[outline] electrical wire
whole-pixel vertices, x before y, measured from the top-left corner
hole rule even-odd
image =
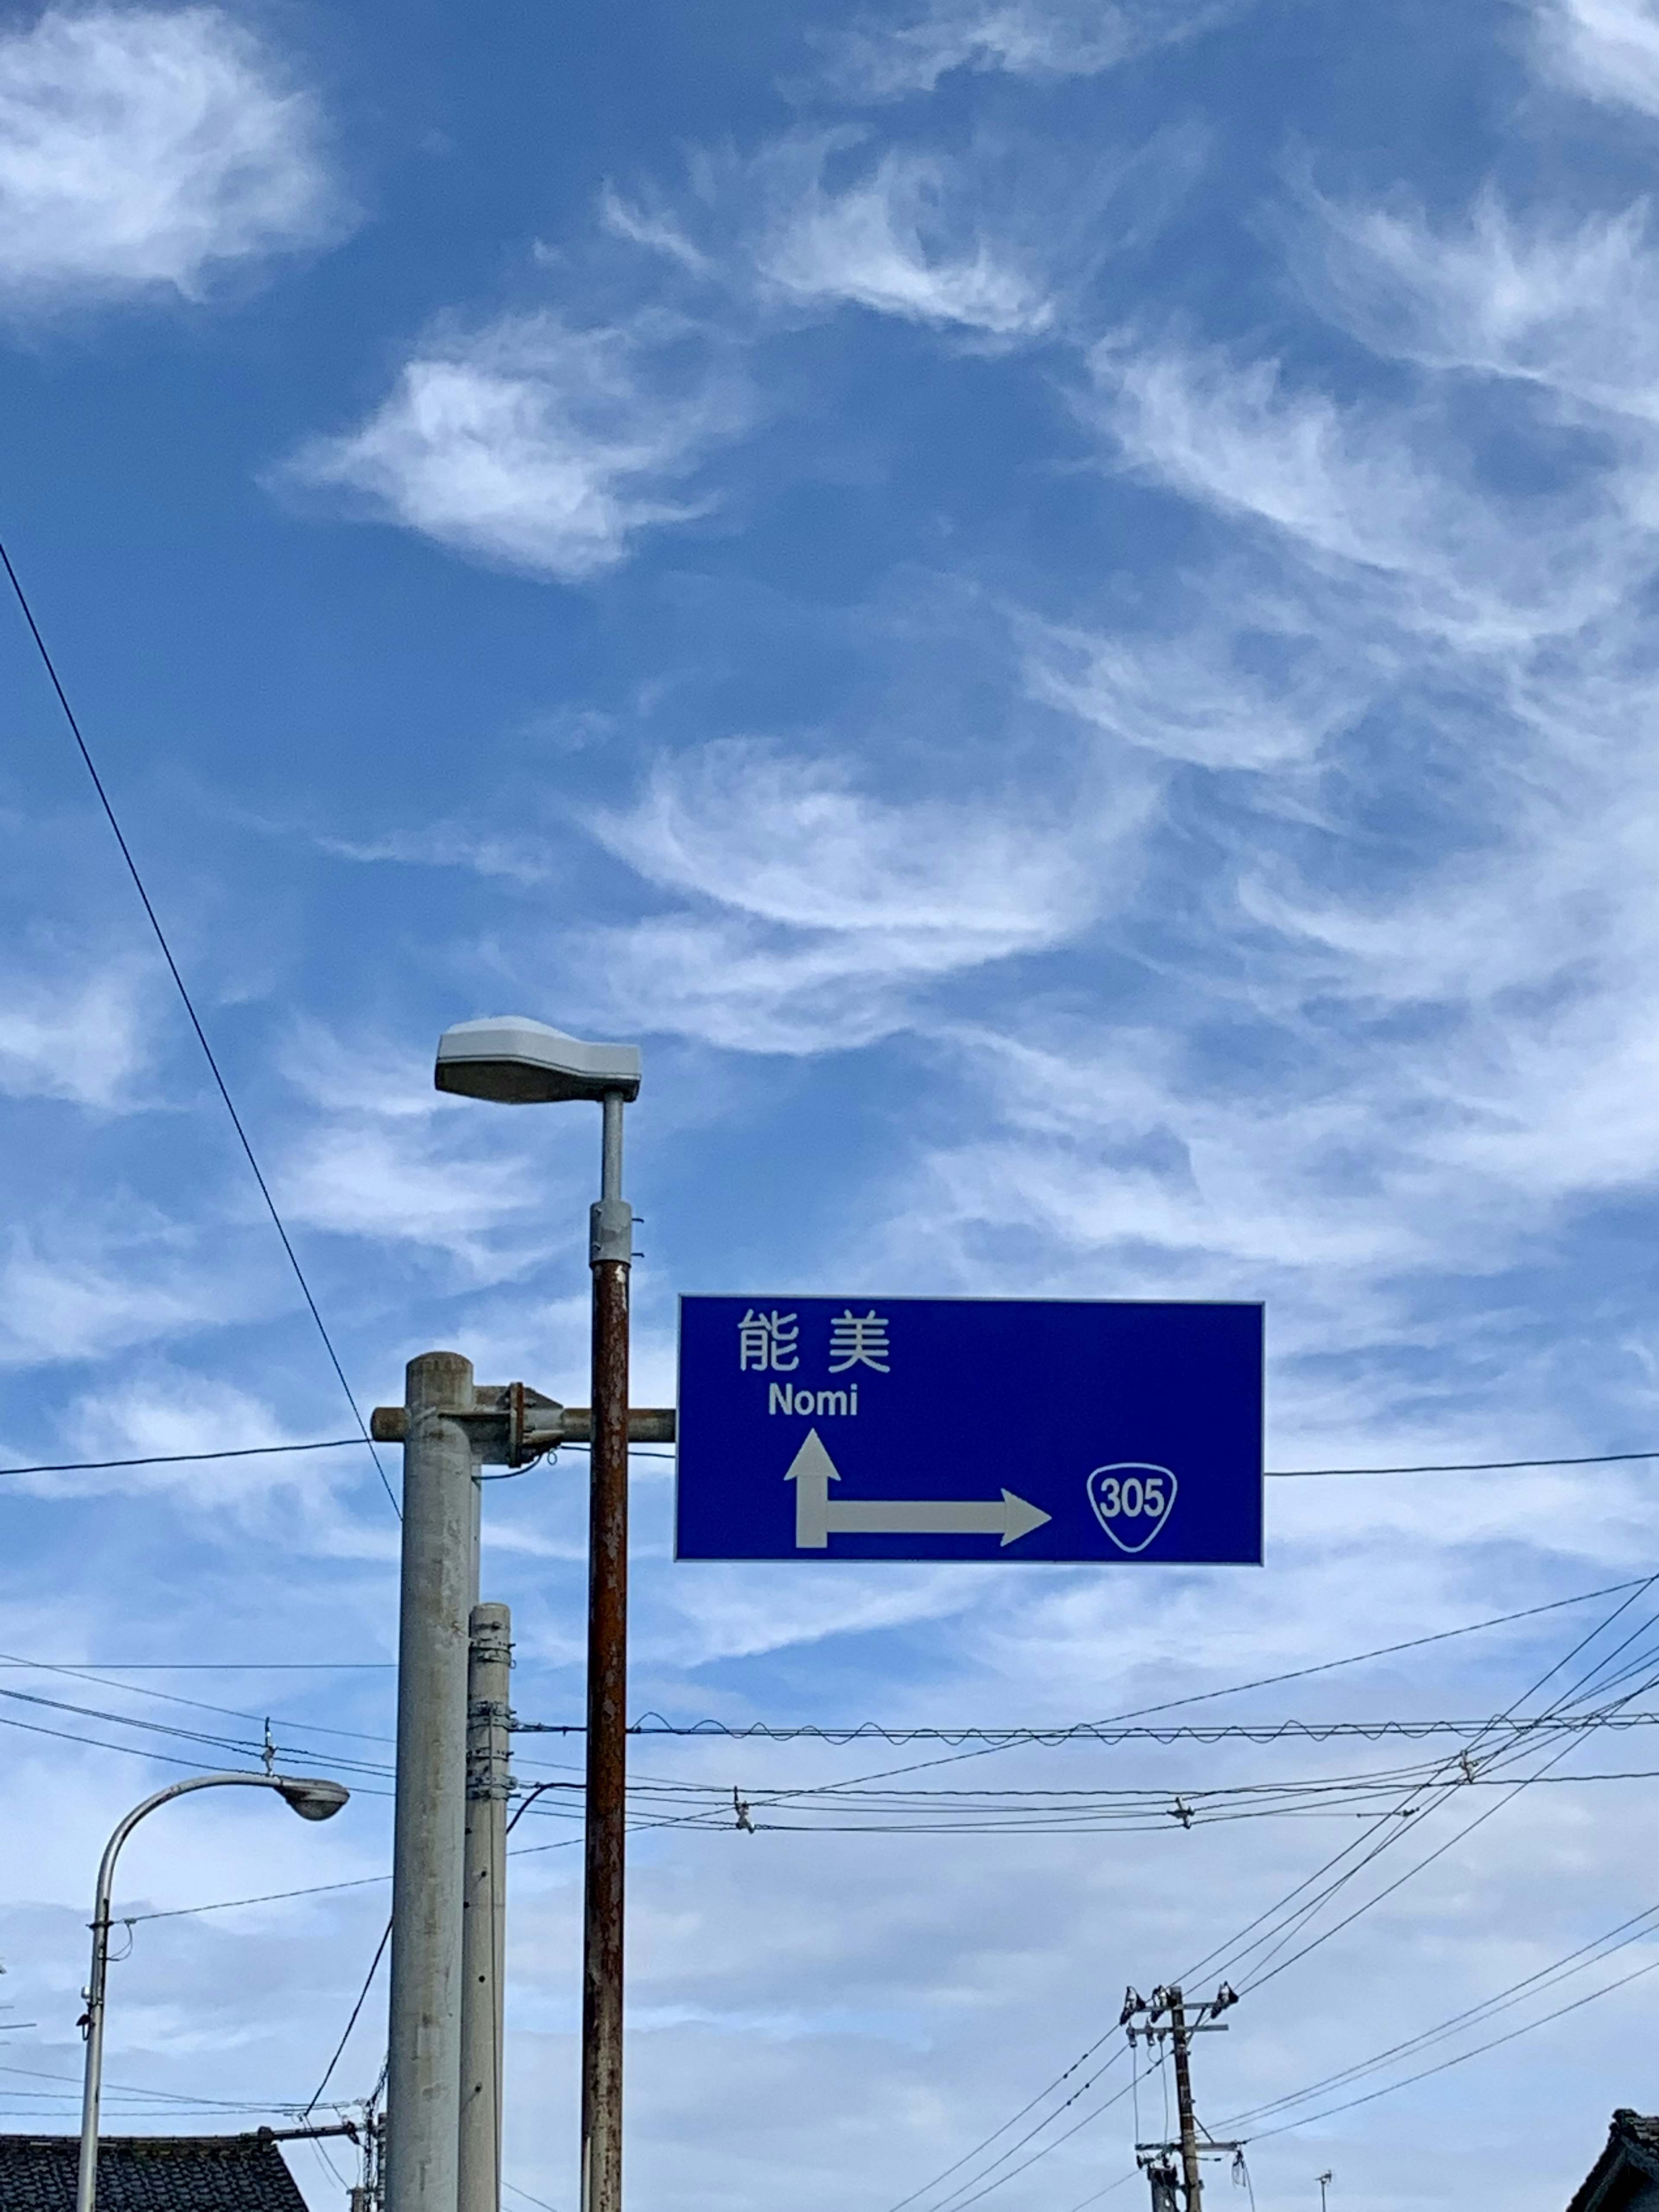
[[[1540,1469],[1645,1462],[1659,1459],[1659,1448],[1653,1450],[1498,1461],[1263,1470],[1263,1480],[1274,1480]],[[38,1463],[0,1469],[0,1477],[48,1473],[87,1471],[191,1462],[355,1447],[368,1439],[362,1436],[203,1452],[155,1455],[77,1462]],[[559,1450],[588,1450],[586,1443],[571,1438],[553,1447],[525,1467],[480,1479],[492,1480],[508,1480],[552,1462]],[[630,1457],[667,1461],[673,1454],[630,1445]]]
[[[1052,2142],[1040,2147],[1018,2166],[994,2179],[988,2181],[968,2196],[952,2195],[930,2209],[928,2212],[967,2212],[969,2208],[1015,2179],[1123,2100],[1129,2094],[1129,2085],[1126,2083],[1089,2112],[1084,2114]],[[1057,2113],[1041,2124],[1045,2127],[1051,2124]]]
[[[532,2195],[520,2185],[507,2180],[502,2177],[501,2186],[538,2208],[538,2212],[556,2212],[556,2208],[548,2204],[544,2200]]]
[[[299,1672],[394,1671],[398,1662],[391,1660],[371,1662],[353,1660],[332,1662],[268,1662],[223,1661],[207,1662],[90,1662],[106,1674],[204,1672],[252,1672],[255,1673]],[[87,1670],[76,1662],[53,1662],[0,1658],[0,1668],[9,1666],[75,1673]]]
[[[1510,1802],[1508,1795],[1367,1901],[1267,1972],[1266,1967],[1339,1892],[1424,1820],[1435,1801],[1422,1798],[1420,1785],[1377,1819],[1364,1835],[1336,1855],[1231,1940],[1183,1971],[1182,1979],[1213,1968],[1239,1978],[1247,1971],[1255,1987],[1304,1958],[1430,1864]],[[1634,1585],[1613,1612],[1495,1718],[1492,1727],[1502,1727],[1524,1702],[1613,1623],[1656,1578]],[[1474,1754],[1467,1750],[1444,1765],[1465,1772]],[[1352,1863],[1310,1897],[1304,1894],[1346,1861]],[[1544,1763],[1546,1770],[1564,1757],[1568,1745]],[[1505,1747],[1499,1745],[1487,1759],[1491,1764]],[[1299,1896],[1304,1902],[1287,1911]]]
[[[1217,1948],[1184,1972],[1182,1978],[1216,1967],[1237,1978],[1247,1970],[1255,1987],[1297,1962],[1394,1892],[1510,1802],[1513,1790],[1358,1908],[1266,1972],[1264,1968],[1334,1895],[1423,1820],[1435,1801],[1415,1802],[1420,1791],[1414,1790],[1399,1805],[1382,1815],[1365,1833],[1250,1923],[1227,1944]],[[1659,1577],[1651,1576],[1626,1587],[1620,1602],[1493,1719],[1492,1729],[1504,1728],[1526,1702],[1610,1627]],[[1628,1638],[1556,1700],[1545,1719],[1593,1680],[1595,1674],[1632,1639]],[[1288,1915],[1285,1907],[1348,1858],[1354,1863]],[[1514,1743],[1497,1746],[1485,1762],[1489,1765],[1514,1752]],[[1445,1765],[1464,1771],[1475,1754],[1467,1750]],[[1571,1742],[1547,1760],[1540,1774],[1565,1757]],[[1264,1930],[1246,1945],[1243,1939],[1257,1929]]]
[[[1354,1476],[1504,1471],[1598,1465],[1659,1459],[1659,1449],[1570,1456],[1505,1460],[1477,1462],[1429,1463],[1375,1467],[1353,1467],[1263,1470],[1267,1480],[1300,1480]]]
[[[1478,1738],[1489,1732],[1492,1722],[1442,1719],[1314,1722],[1297,1718],[1261,1723],[1170,1723],[1161,1726],[1086,1722],[1054,1728],[1038,1726],[982,1727],[888,1726],[869,1722],[842,1728],[823,1724],[727,1723],[715,1719],[677,1725],[650,1715],[629,1725],[628,1734],[641,1738],[770,1742],[819,1741],[836,1747],[867,1741],[901,1746],[917,1741],[986,1743],[994,1748],[1021,1747],[1053,1749],[1079,1741],[1107,1746],[1144,1741],[1165,1746],[1184,1741],[1209,1745],[1237,1740],[1262,1746],[1289,1740],[1312,1742],[1351,1739],[1419,1741],[1438,1735]],[[515,1718],[510,1724],[514,1734],[579,1736],[586,1734],[586,1724],[537,1723]],[[1644,1727],[1659,1722],[1659,1711],[1632,1713],[1583,1726]],[[1541,1717],[1515,1726],[1555,1728],[1564,1723]]]
[[[356,2027],[389,1942],[392,1929],[392,1919],[389,1917],[376,1948],[368,1970],[342,2034],[316,2089],[301,2113],[301,2120],[307,2118],[321,2098]]]
[[[300,2107],[292,2100],[217,2100],[198,2094],[190,2094],[106,2081],[103,2086],[105,2094],[121,2098],[139,2098],[159,2104],[227,2112],[296,2112]],[[40,2069],[10,2065],[0,2065],[0,2074],[33,2080],[68,2083],[75,2092],[77,2101],[82,2084],[81,2075],[62,2075]]]
[[[394,1769],[389,1761],[368,1760],[301,1746],[277,1744],[263,1735],[253,1740],[183,1728],[171,1723],[106,1711],[0,1686],[0,1698],[197,1745],[236,1757],[264,1759],[267,1753],[305,1757],[310,1763],[350,1774],[380,1779],[392,1779]],[[142,1751],[145,1747],[108,1744],[99,1739],[70,1737],[104,1747]],[[0,1725],[27,1728],[31,1725],[0,1712]]]
[[[1577,1655],[1583,1650],[1610,1626],[1644,1590],[1650,1587],[1656,1577],[1650,1577],[1639,1578],[1583,1594],[1579,1599],[1554,1601],[1542,1607],[1525,1609],[1522,1613],[1497,1617],[1486,1622],[1469,1625],[1464,1628],[1438,1632],[1422,1638],[1413,1639],[1401,1646],[1380,1648],[1368,1654],[1354,1655],[1355,1658],[1390,1656],[1394,1650],[1419,1647],[1423,1644],[1445,1640],[1450,1637],[1470,1632],[1478,1628],[1505,1625],[1512,1620],[1535,1616],[1540,1613],[1556,1610],[1574,1602],[1588,1602],[1601,1597],[1611,1596],[1620,1598],[1621,1602],[1585,1637],[1580,1638],[1571,1649],[1565,1659],[1558,1662],[1525,1692],[1512,1701],[1504,1719],[1514,1715],[1515,1708],[1523,1704],[1543,1683],[1547,1682]],[[1231,1942],[1234,1946],[1265,1923],[1273,1923],[1282,1912],[1285,1906],[1291,1902],[1324,1874],[1338,1865],[1358,1847],[1351,1845],[1291,1892],[1287,1897],[1249,1923]],[[1108,2039],[1104,2034],[1095,2041],[1066,2072],[1024,2106],[1020,2116],[1035,2109],[1050,2097],[1060,2086],[1097,2051]],[[1014,2122],[1009,2122],[988,2136],[972,2152],[967,2154],[952,2166],[945,2169],[932,2181],[913,2194],[911,2198],[903,2201],[907,2203],[915,2203],[917,2198],[929,2194],[938,2183],[988,2146]],[[1249,1687],[1267,1686],[1270,1683],[1299,1678],[1308,1674],[1328,1671],[1334,1667],[1354,1662],[1354,1659],[1322,1663],[1311,1668],[1293,1670],[1279,1676],[1262,1679],[1255,1683],[1239,1686]],[[1198,1693],[1194,1697],[1166,1701],[1163,1705],[1141,1709],[1141,1714],[1172,1710],[1216,1696],[1228,1694],[1226,1690]],[[1217,1959],[1227,1956],[1231,1946],[1224,1945],[1209,1954],[1194,1966],[1187,1969],[1181,1978],[1183,1981]],[[927,2212],[966,2212],[966,2205],[951,2198],[942,2204],[927,2208]],[[1061,2136],[1033,2152],[1031,2159],[1027,2163],[1033,2163],[1068,2138],[1066,2135]],[[1315,1909],[1355,1873],[1360,1869],[1357,1867],[1350,1869],[1349,1875],[1342,1876],[1331,1889],[1312,1902]],[[1389,1841],[1393,1839],[1388,1833],[1391,1815],[1385,1814],[1381,1820],[1375,1823],[1367,1834],[1375,1835],[1381,1830]],[[984,1751],[998,1747],[992,1746],[977,1747],[975,1751],[954,1754],[957,1759],[983,1755]],[[1270,1926],[1266,1934],[1252,1949],[1279,1933],[1279,1928]],[[1297,1915],[1293,1916],[1293,1922],[1305,1925],[1305,1917],[1308,1908],[1299,1908]],[[1043,2122],[1031,2133],[1039,2135],[1050,2122]],[[1118,1717],[1122,1721],[1141,1717],[1133,1713]],[[1491,1811],[1500,1809],[1506,1799]],[[1091,2115],[1078,2125],[1086,2124]],[[899,2212],[899,2208],[894,2206],[891,2212]],[[1378,1850],[1386,1847],[1386,1844],[1376,1846]],[[1075,2127],[1066,2134],[1077,2132]],[[1377,1854],[1374,1850],[1369,1856],[1373,1856]],[[1365,1838],[1361,1838],[1359,1844],[1364,1844]],[[1051,2120],[1058,2114],[1049,2116]],[[1490,1813],[1481,1818],[1490,1817]],[[1011,2174],[1004,2179],[1013,2178]],[[1565,1755],[1562,1752],[1558,1757]]]
[[[128,1685],[89,1667],[27,1660],[21,1656],[0,1652],[0,1666],[61,1675],[132,1696],[137,1696],[247,1722],[269,1727],[272,1717],[224,1706],[143,1685]],[[383,1734],[337,1729],[283,1718],[280,1724],[286,1730],[301,1734],[333,1736],[344,1740],[392,1744],[396,1739]],[[8,1692],[0,1686],[0,1695],[27,1694]]]
[[[285,1443],[185,1453],[155,1455],[76,1462],[38,1463],[0,1469],[0,1475],[13,1476],[46,1473],[91,1471],[161,1465],[173,1465],[356,1447],[364,1440],[360,1436],[307,1443]]]
[[[1070,2209],[1070,2212],[1086,2212],[1086,2208],[1097,2203],[1102,2198],[1139,2178],[1139,2169],[1136,2168],[1124,2174],[1091,2194]]]
[[[394,1513],[402,1513],[330,1334],[143,880],[7,548],[0,539],[0,560],[156,941],[312,1318]]]
[[[147,1912],[119,1916],[121,1924],[130,1929],[148,1922],[205,1914],[384,1884],[391,1880],[389,1873],[302,1887],[281,1892],[183,1907],[161,1909]]]
[[[1626,1592],[1640,1593],[1656,1577],[1638,1577],[1467,1624],[1262,1677],[1182,1695],[1119,1713],[1100,1725],[1112,1726],[1320,1674],[1516,1623]],[[899,1778],[902,1775],[995,1754],[1007,1747],[999,1742],[986,1742],[938,1758],[850,1778],[848,1785]]]
[[[1250,2141],[1264,2141],[1378,2100],[1481,2056],[1584,2007],[1659,1970],[1658,1957],[1617,1979],[1497,2038],[1376,2090],[1257,2133]]]
[[[1543,1990],[1601,1962],[1632,1944],[1654,1937],[1659,1906],[1650,1906],[1557,1960],[1425,2030],[1293,2092],[1232,2115],[1221,2124],[1228,2130],[1248,2125],[1334,2089],[1344,2087],[1395,2059],[1410,2057],[1462,2028],[1480,2025]]]

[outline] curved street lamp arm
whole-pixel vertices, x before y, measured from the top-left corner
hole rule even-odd
[[[111,1834],[100,1863],[95,1891],[91,1963],[85,1997],[87,2008],[82,2021],[86,2039],[82,2122],[76,2191],[76,2212],[95,2212],[103,2038],[110,1928],[110,1908],[116,1864],[121,1848],[136,1826],[155,1808],[180,1796],[210,1787],[242,1786],[274,1790],[287,1796],[295,1778],[264,1772],[222,1771],[192,1777],[169,1784],[131,1809]]]

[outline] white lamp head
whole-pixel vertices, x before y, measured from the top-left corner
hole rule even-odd
[[[507,1016],[466,1022],[449,1028],[440,1039],[434,1076],[438,1090],[499,1103],[550,1103],[574,1099],[597,1101],[614,1093],[630,1102],[639,1094],[642,1059],[637,1046],[583,1042],[528,1017]]]
[[[348,1802],[350,1792],[344,1785],[328,1778],[298,1777],[275,1778],[273,1785],[284,1800],[300,1816],[313,1822],[331,1819]]]

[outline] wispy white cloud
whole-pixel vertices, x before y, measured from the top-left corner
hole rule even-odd
[[[314,1110],[294,1132],[276,1176],[281,1205],[289,1220],[341,1236],[402,1243],[445,1254],[476,1281],[513,1274],[536,1246],[525,1194],[536,1180],[509,1138],[525,1133],[499,1119],[456,1114],[433,1086],[430,1061],[362,1038],[347,1043],[313,1022],[297,1030],[285,1055],[284,1073]]]
[[[1013,804],[1006,793],[897,802],[860,789],[843,763],[794,758],[759,741],[723,740],[658,768],[635,807],[592,818],[594,834],[650,884],[686,902],[676,911],[595,935],[591,948],[616,1006],[630,1018],[745,1050],[808,1052],[870,1041],[902,1022],[913,994],[947,977],[1065,941],[1097,910],[1114,841],[1130,837],[1146,803],[1146,788],[1125,776],[1110,796],[1091,796],[1084,822]]]
[[[319,103],[252,33],[218,8],[52,7],[30,24],[0,33],[0,296],[16,305],[161,289],[196,300],[228,265],[274,252],[325,241],[343,228],[345,210],[326,156]]]
[[[1644,231],[1635,216],[1577,227],[1522,226],[1486,201],[1437,232],[1396,205],[1332,214],[1303,271],[1316,304],[1411,374],[1343,398],[1274,363],[1174,344],[1118,342],[1094,359],[1114,456],[1203,520],[1208,556],[1182,577],[1163,626],[1030,621],[1020,632],[1030,690],[1100,734],[1176,767],[1140,847],[1141,894],[1115,941],[1155,987],[1160,1018],[1089,1031],[1064,1004],[1039,1001],[961,1044],[1000,1103],[1001,1130],[938,1147],[922,1242],[935,1268],[947,1249],[968,1285],[1018,1237],[1054,1288],[1089,1281],[1109,1248],[1116,1279],[1146,1291],[1267,1291],[1275,1302],[1282,1419],[1297,1419],[1297,1355],[1387,1357],[1460,1298],[1594,1207],[1659,1186],[1650,976],[1659,958],[1659,896],[1642,855],[1659,832],[1659,772],[1648,737],[1659,693],[1647,611],[1659,564],[1639,307],[1652,286]],[[1514,435],[1547,459],[1535,476],[1486,465],[1455,404],[1470,371],[1511,380]],[[1345,1419],[1374,1425],[1391,1401],[1350,1377]],[[1540,1424],[1579,1394],[1553,1374],[1525,1403]],[[1649,1371],[1610,1347],[1606,1359],[1639,1395]]]
[[[1096,348],[1091,361],[1102,404],[1099,417],[1126,462],[1203,507],[1272,532],[1302,560],[1389,594],[1420,650],[1436,635],[1460,653],[1508,650],[1550,632],[1572,633],[1616,607],[1624,587],[1629,536],[1619,501],[1593,470],[1554,490],[1505,496],[1494,484],[1479,483],[1474,460],[1431,398],[1386,408],[1364,401],[1340,402],[1319,388],[1291,384],[1271,359],[1237,362],[1218,350],[1114,342]]]
[[[504,314],[472,329],[445,323],[413,352],[382,404],[352,430],[312,439],[266,479],[271,489],[410,529],[471,557],[571,583],[601,574],[625,562],[647,532],[696,520],[719,504],[700,472],[717,448],[756,422],[754,353],[768,335],[852,307],[999,345],[1054,334],[1092,270],[1155,227],[1203,159],[1198,137],[1177,129],[1126,154],[983,144],[960,156],[916,148],[873,148],[859,129],[788,132],[748,157],[730,149],[695,152],[680,201],[651,187],[604,186],[596,209],[600,232],[656,258],[653,291],[663,293],[662,262],[671,264],[672,295],[700,304],[696,316],[659,303],[592,320],[554,310]]]
[[[965,165],[939,155],[889,149],[868,169],[836,187],[825,181],[834,141],[787,141],[770,152],[750,179],[769,208],[753,248],[755,270],[763,287],[798,306],[854,305],[924,323],[963,327],[1000,337],[1038,335],[1054,319],[1049,278],[1031,241],[1006,235],[1018,203],[1006,201],[1000,213],[1006,234],[998,239],[978,180]]]
[[[1237,12],[1246,0],[932,0],[921,12],[864,16],[846,35],[822,40],[829,82],[837,90],[866,99],[888,100],[934,89],[942,77],[954,70],[998,71],[1037,80],[1098,75],[1155,47],[1193,38]]]
[[[1292,245],[1311,296],[1380,355],[1437,369],[1462,370],[1529,383],[1573,403],[1652,421],[1659,412],[1659,263],[1646,204],[1567,222],[1549,210],[1520,217],[1487,190],[1463,220],[1435,226],[1420,208],[1401,201],[1351,207],[1310,194],[1314,221],[1295,234]]]
[[[352,1122],[314,1128],[291,1146],[283,1164],[280,1191],[285,1214],[293,1221],[338,1234],[380,1241],[396,1239],[440,1249],[488,1274],[498,1267],[489,1232],[526,1221],[526,1171],[522,1164],[506,1158],[471,1157],[445,1140],[441,1129],[398,1123]],[[526,1223],[525,1247],[532,1249]]]
[[[1083,720],[1115,743],[1135,747],[1164,760],[1213,769],[1267,769],[1316,757],[1328,736],[1364,711],[1374,692],[1365,668],[1334,665],[1321,649],[1311,611],[1261,592],[1252,580],[1239,576],[1224,599],[1231,617],[1224,625],[1196,618],[1176,636],[1161,631],[1146,636],[1029,617],[1017,624],[1027,688],[1032,698]]]
[[[31,1494],[53,1498],[115,1495],[173,1498],[198,1511],[244,1515],[263,1510],[276,1495],[323,1507],[339,1469],[328,1454],[275,1453],[269,1456],[216,1461],[173,1457],[224,1449],[284,1445],[296,1441],[260,1398],[248,1390],[187,1369],[150,1360],[136,1373],[106,1378],[101,1388],[81,1395],[66,1411],[64,1459],[156,1458],[161,1463],[146,1466],[97,1468],[27,1478]]]
[[[718,283],[766,319],[814,318],[848,307],[1003,343],[1058,333],[1082,287],[1104,260],[1147,236],[1189,185],[1204,156],[1200,135],[1176,128],[1132,150],[986,138],[955,154],[927,145],[878,145],[861,127],[787,132],[748,156],[729,149],[694,153],[685,193],[673,200],[658,188],[605,189],[599,214],[610,233],[666,258],[690,278]]]
[[[1546,71],[1577,91],[1609,104],[1628,106],[1650,114],[1659,114],[1659,8],[1653,0],[1536,0],[1538,57]]]
[[[0,1366],[30,1367],[106,1356],[132,1346],[155,1343],[258,1311],[261,1300],[229,1267],[212,1265],[197,1229],[131,1201],[100,1212],[84,1208],[72,1219],[58,1216],[15,1227],[0,1266]]]
[[[652,313],[620,323],[580,326],[549,313],[504,317],[475,331],[435,334],[405,365],[387,399],[356,430],[311,441],[271,480],[274,484],[337,496],[349,514],[404,526],[465,555],[563,581],[581,580],[618,565],[646,529],[687,520],[708,510],[710,495],[688,489],[688,480],[712,447],[744,424],[750,409],[740,373],[692,325]]]
[[[131,1104],[134,1085],[149,1061],[149,976],[129,962],[112,962],[88,972],[83,962],[74,970],[9,978],[0,983],[0,1091],[9,1096],[63,1099],[108,1110]]]

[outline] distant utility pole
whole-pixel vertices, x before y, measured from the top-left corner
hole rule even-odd
[[[1334,2178],[1332,2170],[1326,2170],[1317,2177],[1321,2192],[1321,2212],[1326,2212],[1327,2198],[1327,2189]]]
[[[1171,1985],[1167,1993],[1176,2087],[1178,2123],[1184,2197],[1187,2212],[1199,2212],[1202,2191],[1189,2063],[1190,2036],[1186,2020],[1182,1994],[1179,1985]]]
[[[1202,2212],[1201,2155],[1242,2150],[1241,2143],[1219,2142],[1206,2135],[1200,2142],[1193,2099],[1190,2065],[1190,2039],[1197,2033],[1226,2032],[1217,2016],[1238,2001],[1235,1993],[1224,1981],[1213,1999],[1199,2005],[1189,2021],[1183,1993],[1178,1984],[1155,1989],[1150,2000],[1144,2000],[1132,1989],[1127,1991],[1120,2020],[1133,2045],[1139,2033],[1151,2042],[1168,2037],[1173,2051],[1179,2132],[1176,2142],[1136,2143],[1137,2159],[1150,2179],[1152,2212],[1175,2212],[1176,2171],[1172,2160],[1179,2155],[1182,2212]]]

